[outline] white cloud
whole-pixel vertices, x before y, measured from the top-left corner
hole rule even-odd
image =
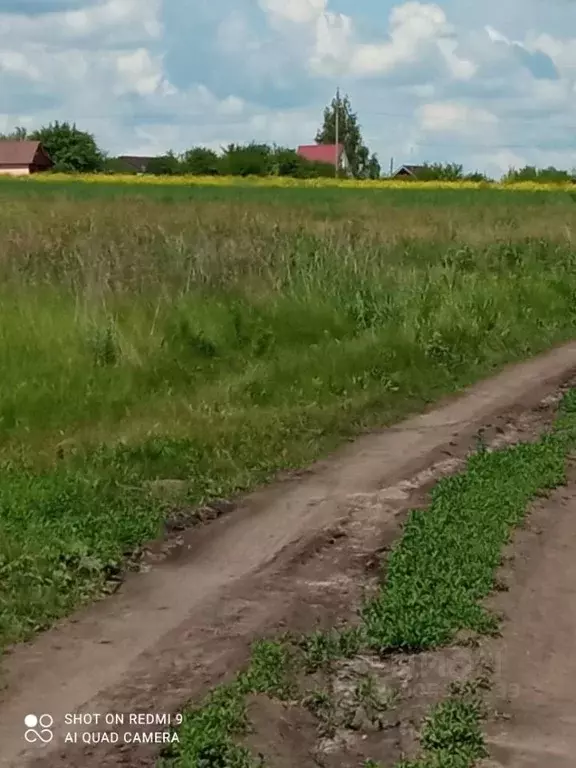
[[[14,45],[21,41],[52,47],[64,44],[86,44],[93,40],[108,44],[134,44],[144,40],[159,39],[162,33],[162,25],[160,21],[161,0],[147,0],[143,2],[136,0],[102,0],[79,9],[32,16],[9,13],[0,13],[0,40],[7,39]]]
[[[477,66],[469,59],[460,57],[457,52],[458,44],[456,40],[443,38],[437,41],[438,49],[443,56],[453,78],[457,80],[461,80],[466,81],[471,79],[477,73]]]
[[[241,99],[232,95],[225,98],[223,101],[219,102],[218,107],[219,113],[223,115],[241,115],[245,108],[245,102]]]
[[[485,132],[487,128],[495,127],[498,123],[498,118],[490,112],[484,109],[471,107],[464,104],[446,102],[442,103],[432,103],[424,104],[418,111],[418,115],[420,126],[423,130],[427,131],[447,133],[464,133],[481,131]]]
[[[147,49],[140,48],[130,52],[117,54],[114,58],[118,76],[114,84],[114,94],[119,95],[132,92],[145,97],[159,92],[166,95],[176,93],[175,89],[165,80],[163,72],[163,62],[161,56],[153,57]]]
[[[494,0],[468,11],[449,0],[357,4],[346,13],[339,12],[335,0],[220,0],[216,3],[175,0],[0,0],[0,130],[17,124],[38,125],[53,119],[71,120],[95,132],[106,149],[128,152],[178,150],[199,142],[212,146],[253,139],[294,145],[313,139],[323,108],[338,84],[348,91],[369,145],[384,157],[395,156],[398,162],[429,160],[462,162],[497,172],[515,161],[571,165],[576,163],[573,127],[576,123],[576,38],[566,34],[564,17],[555,12],[543,17],[535,0]]]
[[[439,5],[411,1],[392,8],[389,19],[389,40],[381,43],[358,44],[350,60],[350,71],[357,76],[387,74],[404,65],[424,64],[437,56],[444,61],[451,77],[460,80],[468,80],[476,73],[475,63],[458,55],[458,44],[453,27],[448,21],[445,13]]]
[[[221,51],[225,53],[240,53],[245,52],[248,47],[254,47],[255,42],[249,26],[246,20],[241,14],[233,12],[222,21],[218,26],[216,32],[216,44]]]
[[[323,75],[352,75],[358,78],[379,75],[385,75],[404,65],[413,65],[435,55],[444,62],[451,76],[460,80],[470,79],[476,72],[474,63],[458,54],[453,26],[449,24],[445,13],[439,5],[410,0],[392,8],[389,15],[389,38],[381,42],[362,42],[357,35],[353,20],[350,16],[330,11],[325,0],[260,0],[260,5],[267,14],[272,25],[281,29],[288,22],[308,28],[308,34],[299,30],[300,40],[311,40],[308,58],[309,68],[313,73]]]
[[[315,27],[315,44],[308,63],[310,69],[313,73],[324,75],[336,74],[343,70],[342,64],[349,54],[350,42],[352,35],[352,22],[350,18],[343,14],[324,13],[317,19]]]
[[[242,114],[245,102],[239,97],[229,94],[220,99],[201,83],[184,89],[175,88],[167,75],[164,56],[157,46],[162,30],[160,0],[99,0],[94,4],[73,10],[64,10],[36,16],[26,16],[10,13],[0,14],[0,107],[4,131],[18,124],[33,126],[57,119],[71,120],[96,133],[99,140],[107,149],[131,151],[136,132],[126,128],[140,113],[150,124],[146,136],[154,145],[154,151],[165,152],[168,148],[152,138],[156,132],[160,138],[165,131],[161,126],[163,121],[186,124],[190,117],[228,120]],[[22,92],[26,82],[36,85],[41,92],[30,91],[28,100],[23,105]]]
[[[417,2],[407,2],[392,9],[389,19],[390,32],[389,41],[373,44],[358,44],[351,58],[350,67],[352,73],[358,75],[386,73],[403,64],[417,61],[429,44],[451,33],[451,29],[447,22],[445,14],[439,6]]]
[[[149,37],[159,37],[162,28],[158,18],[159,5],[158,0],[149,0],[145,3],[135,0],[108,0],[98,5],[93,5],[80,9],[64,12],[61,19],[66,27],[74,34],[85,34],[90,33],[99,28],[111,28],[136,23]]]
[[[489,25],[486,25],[485,29],[489,37],[492,42],[500,42],[508,45],[512,44],[510,40],[505,36],[501,33],[496,30]]]
[[[327,0],[259,0],[260,7],[274,19],[280,19],[299,24],[308,24],[316,21],[327,11]]]
[[[523,168],[528,162],[525,155],[521,155],[511,150],[506,149],[502,149],[495,152],[492,156],[492,162],[493,166],[499,174],[504,174],[511,168]]]
[[[41,79],[41,72],[35,65],[31,63],[23,53],[19,51],[10,50],[0,51],[0,74],[3,73],[21,75],[33,80],[37,80]]]

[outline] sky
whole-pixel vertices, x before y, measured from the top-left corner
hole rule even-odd
[[[406,163],[453,162],[496,176],[523,164],[576,168],[576,0],[440,0],[436,2],[377,0],[0,0],[0,133],[19,125],[34,128],[56,119],[69,121],[94,134],[101,146],[112,154],[156,154],[203,145],[217,149],[231,142],[257,141],[291,146],[313,142],[325,106],[339,88],[349,96],[370,150],[377,152],[384,170]]]

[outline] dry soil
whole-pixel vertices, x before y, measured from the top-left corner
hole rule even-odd
[[[328,622],[349,612],[370,559],[397,535],[400,517],[414,488],[457,467],[482,426],[502,432],[509,422],[534,407],[576,371],[576,342],[510,369],[437,408],[377,434],[365,436],[295,478],[277,483],[246,497],[234,513],[184,535],[181,546],[147,572],[132,575],[116,594],[90,607],[6,656],[2,672],[6,685],[0,696],[0,766],[13,768],[153,766],[155,752],[148,747],[90,746],[64,744],[66,713],[159,713],[176,711],[186,699],[199,696],[233,672],[246,660],[252,639],[282,627],[309,628],[316,620]],[[552,732],[553,749],[570,755],[570,716],[576,716],[576,663],[567,657],[576,619],[568,584],[574,582],[576,559],[571,553],[576,529],[567,501],[561,508],[551,556],[544,552],[536,565],[538,575],[527,575],[524,595],[526,624],[515,625],[519,640],[505,673],[512,679],[530,668],[516,661],[530,636],[532,681],[535,705],[526,711],[526,730],[535,730],[529,714]],[[48,746],[24,742],[24,716],[49,712],[54,719],[55,738]],[[572,697],[572,707],[562,711],[568,718],[553,726],[548,701],[552,688],[559,708],[564,696]],[[518,738],[528,745],[527,736],[493,736],[503,750]],[[563,653],[566,670],[554,660],[553,652]],[[501,763],[526,767],[530,762]]]
[[[494,768],[574,768],[576,762],[576,465],[570,464],[568,485],[533,507],[527,527],[514,540],[512,573],[504,575],[511,589],[490,602],[504,615],[503,635],[491,650],[496,671],[495,683],[497,716],[488,729],[488,743]]]

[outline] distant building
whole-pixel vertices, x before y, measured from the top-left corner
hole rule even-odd
[[[24,176],[51,169],[54,163],[39,141],[23,140],[0,140],[0,175]]]
[[[156,158],[141,156],[120,156],[116,159],[126,166],[127,170],[138,173],[146,173],[150,161],[154,160]]]
[[[327,164],[336,167],[338,157],[339,168],[347,174],[350,166],[343,144],[314,144],[312,145],[302,145],[298,147],[297,154],[310,162],[314,162]]]
[[[425,170],[425,166],[421,165],[403,165],[393,174],[393,178],[411,178],[416,179],[420,177]]]

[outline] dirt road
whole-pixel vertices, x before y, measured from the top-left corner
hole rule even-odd
[[[301,597],[284,576],[305,557],[314,557],[315,544],[348,516],[358,494],[369,494],[420,471],[449,452],[464,449],[479,428],[510,409],[533,406],[576,369],[576,343],[571,343],[546,355],[510,369],[443,406],[377,434],[364,437],[302,475],[251,494],[235,513],[188,535],[183,544],[167,561],[129,579],[119,592],[11,653],[2,666],[6,687],[0,694],[0,767],[29,768],[153,765],[153,750],[137,746],[65,744],[64,733],[75,730],[65,725],[66,713],[168,713],[228,674],[247,657],[249,641],[291,619]],[[25,743],[25,715],[49,713],[54,720],[52,741],[46,745]],[[381,510],[381,523],[396,526],[393,510]],[[362,527],[361,510],[354,521]]]
[[[488,744],[493,758],[491,765],[513,768],[573,768],[576,764],[576,509],[576,467],[571,466],[569,476],[570,484],[536,506],[530,518],[530,528],[519,536],[514,548],[515,560],[511,591],[496,600],[495,607],[506,615],[503,635],[494,652],[498,673],[496,682],[500,697],[495,704],[503,717],[489,728]]]

